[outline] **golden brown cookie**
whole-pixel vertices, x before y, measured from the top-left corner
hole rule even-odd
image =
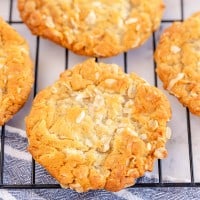
[[[35,160],[47,169],[51,175],[55,177],[64,188],[72,188],[79,192],[87,191],[91,189],[104,189],[112,191],[116,191],[134,184],[135,179],[143,175],[145,171],[152,171],[154,159],[166,157],[167,153],[165,146],[167,140],[170,136],[170,129],[165,126],[171,115],[170,106],[168,101],[162,92],[134,74],[125,74],[118,66],[113,64],[95,63],[93,59],[90,59],[61,74],[60,79],[51,86],[45,89],[38,94],[35,99],[30,113],[26,120],[26,125],[29,144],[28,148]]]
[[[0,126],[6,122],[23,106],[27,99],[31,90],[33,82],[33,66],[31,60],[29,56],[29,48],[27,42],[10,26],[0,17]]]
[[[170,27],[166,29],[162,35],[157,48],[155,55],[155,59],[157,63],[157,72],[160,78],[163,82],[164,88],[168,90],[172,94],[177,97],[182,104],[187,107],[193,114],[200,115],[200,12],[193,15],[184,22],[179,22],[173,23]]]
[[[99,57],[105,57],[112,56],[139,46],[143,44],[158,27],[160,23],[164,8],[164,5],[162,0],[100,0],[75,0],[77,1],[67,0],[18,0],[18,6],[22,19],[34,34],[45,37],[69,49],[78,54]]]

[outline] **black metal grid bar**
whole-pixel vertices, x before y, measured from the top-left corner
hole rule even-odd
[[[157,183],[137,183],[133,186],[138,188],[145,187],[200,187],[200,182],[194,182],[194,174],[193,161],[192,144],[192,140],[190,122],[190,114],[187,108],[186,110],[187,122],[188,144],[189,156],[191,181],[186,183],[185,182],[171,183],[172,182],[168,183],[163,182],[162,173],[162,164],[161,160],[158,160],[158,170],[159,182]],[[35,181],[35,163],[34,159],[32,162],[31,179],[31,184],[4,184],[3,179],[4,158],[4,154],[5,132],[5,126],[2,126],[1,135],[1,142],[0,165],[0,189],[56,189],[61,188],[59,184],[36,184]],[[34,98],[37,93],[37,87],[38,71],[39,57],[40,39],[41,38],[37,37],[36,42],[36,47],[35,70],[35,75],[34,92]],[[184,19],[184,0],[180,0],[181,15],[181,19],[171,20],[173,19],[165,19],[160,22],[162,23],[172,23],[175,21],[183,21]],[[21,21],[16,21],[12,20],[13,0],[10,0],[9,17],[8,23],[13,24],[23,24],[23,22]],[[68,69],[68,60],[69,58],[68,51],[66,48],[65,57],[65,69]],[[154,83],[156,87],[158,83],[156,72],[156,64],[154,61]],[[124,53],[124,71],[127,72],[127,53]],[[156,42],[155,33],[153,33],[153,51],[155,51],[156,47]],[[96,57],[96,61],[98,62],[98,60]]]
[[[163,180],[162,175],[162,162],[159,158],[158,163],[158,172],[159,184],[162,184]],[[157,88],[158,84],[158,81],[156,71],[156,64],[154,60],[154,84]],[[153,43],[153,52],[155,52],[156,46],[156,39],[155,34],[154,32],[152,37]]]
[[[180,19],[164,19],[160,22],[165,23],[172,23],[176,21],[179,22],[183,21]],[[23,21],[20,21],[14,20],[13,19],[12,24],[23,24]]]
[[[3,178],[4,164],[4,150],[5,136],[5,126],[2,126],[1,133],[1,147],[0,162],[0,184],[3,184]]]
[[[4,174],[3,176],[4,170],[4,152],[5,144],[4,146],[5,142],[5,125],[3,125],[1,131],[1,146],[0,161],[0,183],[3,184],[4,182]],[[13,4],[13,0],[10,0],[9,13],[9,19],[8,23],[11,24],[12,22],[12,14]]]
[[[192,137],[191,133],[190,118],[190,114],[188,108],[186,110],[187,124],[188,140],[188,144],[189,156],[190,172],[190,178],[192,185],[194,182],[194,172],[193,159],[192,144]]]
[[[194,172],[193,159],[192,144],[191,126],[190,123],[190,114],[188,108],[186,108],[186,112],[187,124],[188,142],[188,146],[189,156],[190,172],[190,176],[191,184],[194,184]],[[182,0],[180,1],[181,7],[181,21],[184,21],[184,0]]]
[[[10,0],[9,14],[9,22],[11,25],[12,21],[12,16],[13,4],[13,0]]]
[[[39,56],[39,51],[40,43],[40,39],[38,36],[36,39],[36,50],[35,55],[36,53],[35,62],[35,68],[34,77],[35,79],[34,84],[33,95],[33,99],[36,96],[37,92],[37,86],[38,82],[37,78],[38,76],[38,72]],[[31,173],[31,184],[35,184],[35,161],[36,160],[32,159],[31,170],[32,168]]]
[[[127,52],[125,52],[124,55],[124,70],[126,74],[127,72]]]
[[[65,51],[65,69],[68,69],[68,60],[69,54],[67,48]]]
[[[172,188],[170,187],[177,188],[187,187],[191,188],[196,187],[200,187],[200,182],[197,182],[193,184],[189,183],[155,183],[137,183],[132,187],[137,188],[144,188],[142,187],[149,188]],[[0,189],[57,189],[61,188],[59,184],[24,184],[18,185],[20,184],[12,185],[1,185],[0,183]]]

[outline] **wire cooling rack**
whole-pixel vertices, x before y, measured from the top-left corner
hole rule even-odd
[[[175,21],[183,21],[185,17],[186,7],[189,7],[193,2],[189,0],[179,0],[181,1],[166,0],[166,6],[170,6],[171,9],[161,22],[161,28],[158,32],[153,34],[150,40],[142,47],[138,50],[131,51],[110,59],[99,59],[97,61],[114,62],[123,66],[125,72],[135,71],[142,75],[146,79],[157,87],[162,88],[155,72],[156,65],[152,58],[155,49],[158,36],[162,28],[167,26]],[[192,144],[199,131],[195,129],[196,126],[190,124],[199,123],[198,119],[191,115],[188,110],[180,106],[179,103],[172,97],[165,93],[172,101],[175,107],[179,105],[181,110],[177,116],[175,116],[172,123],[174,135],[178,132],[177,126],[184,126],[183,134],[187,144],[184,147],[184,152],[186,152],[186,157],[180,151],[180,157],[188,163],[188,167],[180,166],[177,170],[177,174],[180,168],[185,168],[188,174],[186,177],[187,181],[182,178],[180,182],[176,180],[168,182],[165,181],[165,173],[163,173],[163,168],[166,164],[165,161],[158,160],[155,172],[158,176],[158,181],[149,183],[138,181],[134,187],[200,187],[200,176],[196,178],[195,174],[200,168],[198,168],[198,157],[193,154],[194,148]],[[36,182],[36,165],[34,160],[32,160],[30,179],[30,184],[10,184],[4,182],[4,172],[5,140],[6,128],[4,125],[1,130],[1,142],[0,165],[0,189],[51,189],[60,188],[59,184],[43,184]],[[50,82],[48,81],[49,75],[44,74],[44,69],[39,67],[42,65],[46,65],[44,59],[50,59],[47,57],[43,58],[40,53],[44,51],[43,44],[49,42],[39,37],[32,36],[34,44],[31,48],[32,52],[34,52],[34,56],[32,56],[35,61],[35,80],[32,97],[34,97],[40,89],[54,81]],[[0,0],[0,16],[2,12],[9,24],[16,28],[19,26],[25,26],[17,15],[16,12],[16,0]],[[62,48],[62,61],[63,69],[59,71],[69,68],[75,63],[86,58],[82,57],[77,57],[72,53]],[[137,65],[143,65],[140,60],[144,60],[147,58],[151,57],[152,67],[150,73],[137,67],[133,68],[130,67],[130,63]],[[15,117],[10,123],[20,127],[20,124],[24,113],[15,116]],[[176,119],[184,114],[184,121],[180,120],[182,124],[176,124]],[[171,160],[168,161],[168,164],[172,164],[172,167],[175,159],[170,153]],[[169,14],[172,13],[178,12],[179,17],[175,17]],[[55,66],[49,66],[46,72],[53,70]],[[54,44],[49,44],[51,45],[61,49]],[[150,54],[146,51],[145,49],[149,49]],[[57,59],[58,54],[56,54],[54,59]],[[43,80],[44,78],[46,80],[45,85]],[[148,60],[144,65],[148,65]],[[176,3],[176,7],[172,5]],[[177,151],[179,151],[177,143]],[[9,9],[6,12],[5,8]],[[29,107],[24,108],[29,110]],[[192,136],[195,136],[193,139]],[[200,11],[200,4],[199,9]]]

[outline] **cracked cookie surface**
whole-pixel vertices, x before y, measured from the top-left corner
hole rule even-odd
[[[159,26],[164,8],[163,1],[161,0],[109,0],[111,1],[103,0],[74,0],[76,1],[68,0],[59,0],[55,1],[51,0],[18,0],[18,6],[22,19],[34,34],[45,37],[69,49],[78,54],[96,57],[105,57],[112,56],[136,47],[142,45]]]
[[[189,18],[183,22],[178,22],[174,23],[168,28],[164,32],[161,36],[160,40],[155,53],[155,59],[157,63],[157,72],[160,78],[163,82],[164,88],[168,90],[172,94],[177,97],[180,102],[185,106],[189,108],[190,112],[199,116],[200,116],[200,12],[194,14]]]
[[[161,91],[146,82],[135,74],[125,74],[118,65],[112,64],[96,63],[92,58],[61,74],[60,79],[51,86],[41,91],[36,97],[33,103],[31,111],[26,120],[26,126],[29,143],[29,149],[35,160],[43,166],[58,180],[62,187],[74,189],[79,192],[87,191],[91,189],[104,189],[112,191],[116,191],[134,184],[135,179],[143,175],[145,171],[152,171],[154,159],[166,157],[167,153],[165,146],[166,142],[170,137],[170,129],[165,125],[171,116],[171,112],[169,102]]]
[[[10,119],[11,119],[14,114],[23,106],[27,99],[31,90],[33,82],[33,68],[31,60],[29,56],[29,48],[25,40],[10,26],[0,17],[0,125],[2,125]]]

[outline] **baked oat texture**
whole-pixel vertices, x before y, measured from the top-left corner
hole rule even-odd
[[[18,6],[22,19],[34,34],[45,37],[69,49],[78,54],[99,57],[105,57],[112,56],[139,46],[143,44],[158,27],[160,23],[164,8],[163,0],[92,0],[56,0],[58,1],[50,0],[18,0]]]
[[[171,115],[170,106],[168,101],[164,95],[156,88],[152,86],[134,74],[125,74],[117,65],[111,64],[95,63],[93,59],[90,59],[61,74],[60,79],[51,86],[45,89],[38,94],[35,99],[30,113],[26,120],[26,125],[29,144],[28,148],[35,160],[47,169],[60,183],[62,187],[74,189],[79,192],[87,191],[91,189],[104,189],[112,191],[116,191],[134,184],[135,179],[143,175],[145,171],[152,171],[154,159],[166,157],[167,153],[165,146],[166,141],[170,136],[170,129],[165,126]]]
[[[181,103],[185,106],[189,108],[192,113],[200,116],[200,12],[194,14],[189,18],[183,22],[179,22],[173,23],[170,27],[166,29],[162,35],[155,53],[155,59],[157,63],[157,72],[160,78],[163,82],[164,88],[168,90],[172,94],[178,98]]]
[[[2,125],[6,122],[23,106],[27,99],[31,90],[33,82],[33,68],[31,60],[29,56],[29,48],[25,40],[10,26],[0,17],[0,125]]]

